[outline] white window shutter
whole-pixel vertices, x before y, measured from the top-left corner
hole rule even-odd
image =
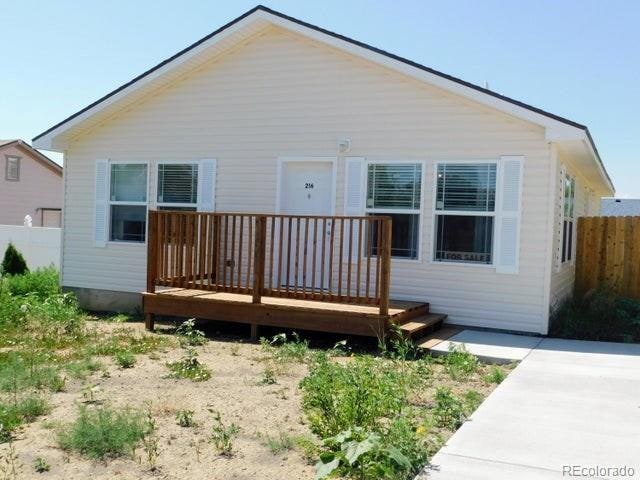
[[[361,157],[346,157],[345,172],[344,214],[347,216],[361,216],[364,212],[364,197],[365,159]],[[360,233],[358,223],[353,221],[353,232],[349,232],[349,227],[350,223],[345,224],[345,236],[343,248],[346,256],[349,256],[349,233],[352,237],[351,256],[351,261],[356,261],[358,257],[357,247]]]
[[[500,161],[499,186],[499,215],[497,225],[498,241],[496,250],[496,269],[497,273],[517,274],[519,269],[520,232],[521,214],[522,181],[524,156],[503,156]]]
[[[94,245],[97,247],[104,247],[107,241],[108,231],[107,223],[108,215],[109,179],[109,163],[107,159],[96,160],[95,175],[95,190],[94,213]]]
[[[362,215],[363,211],[364,195],[364,158],[358,157],[347,157],[345,169],[345,187],[344,210],[345,215],[352,216],[357,216]]]
[[[217,159],[204,159],[199,162],[198,185],[198,199],[197,210],[205,212],[215,212],[215,193],[216,185],[217,163]]]

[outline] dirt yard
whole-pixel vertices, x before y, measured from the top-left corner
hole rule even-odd
[[[166,363],[177,360],[184,354],[181,348],[171,348],[139,356],[133,368],[121,369],[109,358],[100,359],[107,367],[106,373],[96,372],[84,381],[69,381],[67,391],[53,394],[50,401],[53,407],[51,413],[24,428],[16,437],[14,447],[23,466],[18,478],[85,479],[130,479],[153,478],[180,479],[253,479],[314,478],[314,468],[294,449],[275,456],[266,443],[266,436],[277,437],[283,432],[292,437],[309,435],[300,406],[298,383],[307,370],[303,364],[289,364],[286,371],[277,376],[277,383],[268,385],[262,382],[265,365],[260,344],[214,341],[197,348],[199,361],[211,368],[212,378],[204,382],[167,378]],[[57,445],[54,429],[55,423],[73,419],[77,411],[77,405],[87,401],[85,393],[88,385],[94,386],[94,401],[117,406],[150,409],[156,421],[159,440],[159,453],[156,470],[151,472],[142,448],[131,458],[124,457],[102,461],[90,460],[78,454],[64,452]],[[228,457],[217,454],[208,441],[213,417],[209,410],[221,412],[223,422],[237,424],[240,432],[234,441],[234,454]],[[179,427],[174,416],[179,409],[193,410],[196,427]],[[37,457],[45,458],[51,468],[44,474],[36,473],[32,466]],[[128,328],[143,329],[141,324],[127,324]]]
[[[275,362],[263,345],[249,343],[239,338],[222,340],[209,338],[205,345],[193,347],[199,361],[211,370],[211,379],[195,382],[188,379],[169,378],[167,364],[183,358],[187,349],[181,348],[174,336],[157,332],[154,336],[163,337],[169,346],[136,355],[136,364],[131,368],[121,368],[112,356],[95,357],[103,366],[83,379],[68,377],[64,391],[48,394],[51,411],[18,429],[13,436],[13,444],[5,443],[0,446],[1,463],[10,457],[13,448],[18,475],[10,478],[39,479],[140,479],[153,478],[176,479],[314,479],[316,461],[304,446],[320,443],[310,432],[301,407],[300,381],[308,372],[307,363],[293,361]],[[60,448],[56,435],[62,424],[74,421],[81,405],[141,409],[154,418],[157,455],[153,469],[145,450],[141,445],[130,455],[98,460]],[[428,389],[416,393],[414,404],[430,406],[436,386],[448,385],[461,398],[470,388],[480,395],[478,403],[496,387],[495,383],[485,379],[490,367],[481,364],[474,374],[462,383],[453,381],[439,365],[433,371],[433,381]],[[238,428],[230,455],[222,455],[214,449],[210,441],[215,412],[219,412],[225,425],[235,424]],[[125,330],[128,336],[144,335],[142,323],[89,322],[104,335]],[[177,424],[176,413],[181,410],[193,410],[194,426],[182,427]],[[435,432],[433,446],[436,450],[452,433],[445,428]],[[50,469],[39,474],[34,467],[42,458]],[[349,362],[349,357],[340,357],[333,361]]]

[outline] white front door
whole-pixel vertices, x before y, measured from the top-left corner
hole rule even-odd
[[[302,161],[289,160],[282,163],[280,196],[280,213],[287,215],[306,215],[329,216],[333,214],[332,210],[334,190],[333,186],[334,176],[334,163],[330,161]],[[285,225],[283,241],[287,244],[291,240],[291,259],[287,263],[287,258],[283,258],[283,265],[288,267],[288,285],[299,288],[312,289],[326,288],[328,279],[326,275],[321,283],[320,279],[320,271],[323,258],[316,247],[315,264],[314,269],[314,244],[319,246],[323,235],[329,234],[331,226],[330,220],[326,224],[327,231],[322,231],[323,222],[319,222],[316,229],[312,220],[300,219],[293,222],[292,231],[290,237]],[[287,281],[283,278],[280,284],[285,285]]]

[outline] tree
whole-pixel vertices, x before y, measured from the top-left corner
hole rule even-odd
[[[9,275],[21,275],[29,272],[26,262],[23,256],[15,247],[12,243],[9,243],[4,255],[2,263],[0,266],[0,274],[4,276]]]

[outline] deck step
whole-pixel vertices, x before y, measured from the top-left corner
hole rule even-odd
[[[415,337],[416,334],[420,332],[424,333],[426,330],[431,331],[435,331],[443,322],[448,316],[444,314],[438,314],[431,313],[422,315],[411,319],[400,325],[401,332],[407,337]]]
[[[445,341],[462,331],[461,328],[445,326],[437,330],[429,335],[416,340],[417,347],[428,350]]]

